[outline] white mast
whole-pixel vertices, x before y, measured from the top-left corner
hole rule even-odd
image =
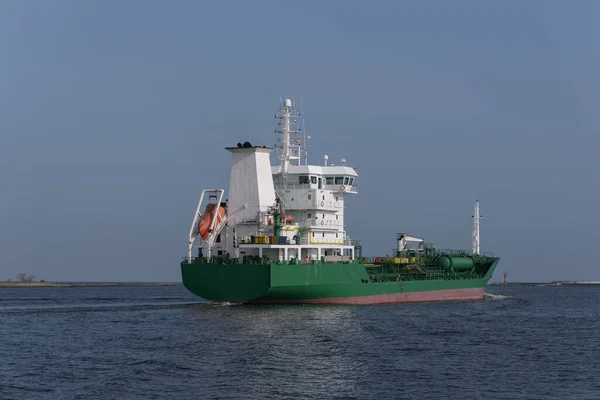
[[[480,254],[480,219],[481,217],[479,207],[479,202],[477,199],[476,201],[473,218],[474,222],[473,236],[472,249],[473,254]]]
[[[281,129],[276,129],[275,132],[282,135],[280,144],[281,152],[280,156],[281,166],[280,173],[283,177],[285,182],[290,164],[301,165],[301,155],[302,151],[301,146],[302,139],[298,136],[302,131],[299,126],[298,120],[301,116],[297,114],[297,110],[293,106],[292,100],[286,98],[280,109],[280,114],[275,116],[281,120],[278,124]]]
[[[282,173],[284,176],[287,175],[290,159],[290,115],[291,111],[292,103],[290,99],[285,99],[282,111],[283,128],[282,131],[283,138],[281,158]]]

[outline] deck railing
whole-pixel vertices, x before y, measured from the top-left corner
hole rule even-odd
[[[182,264],[189,264],[197,265],[208,264],[237,265],[268,265],[272,264],[287,265],[319,264],[331,264],[329,263],[343,264],[360,263],[358,259],[352,260],[343,258],[338,261],[327,262],[324,255],[321,260],[312,259],[309,261],[295,259],[291,259],[287,261],[273,260],[266,257],[261,258],[257,256],[246,256],[238,258],[228,258],[221,256],[212,256],[210,257],[194,257],[190,259],[187,257],[182,257]]]
[[[356,192],[358,189],[358,184],[349,185],[339,184],[327,184],[323,183],[319,189],[318,184],[313,184],[309,183],[307,184],[293,183],[289,183],[286,185],[276,181],[274,183],[278,190],[285,190],[308,189],[316,189],[338,191],[342,192],[341,187],[344,186],[344,192]]]
[[[474,254],[473,254],[472,250],[460,249],[436,249],[435,252],[436,255],[440,255],[461,256],[474,256]],[[489,252],[483,252],[475,256],[486,257],[493,258],[494,257],[493,253]]]

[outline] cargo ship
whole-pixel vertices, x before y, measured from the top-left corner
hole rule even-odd
[[[357,173],[343,158],[338,166],[330,163],[326,154],[321,165],[309,165],[302,116],[288,98],[282,102],[276,115],[278,144],[274,147],[256,146],[248,142],[225,148],[232,156],[229,189],[225,197],[225,189],[204,189],[201,193],[188,236],[187,255],[181,262],[182,282],[190,292],[208,301],[259,304],[361,304],[482,299],[485,286],[493,274],[499,258],[479,252],[479,201],[475,206],[472,250],[440,250],[433,244],[405,233],[398,233],[395,239],[395,249],[391,256],[364,257],[361,242],[350,237],[345,230],[345,198],[358,194]],[[277,148],[279,165],[271,165],[271,154]]]

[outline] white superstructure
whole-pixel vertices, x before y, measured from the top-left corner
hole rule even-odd
[[[232,164],[230,176],[230,185],[228,195],[228,211],[230,225],[237,225],[249,220],[255,220],[258,213],[267,211],[275,202],[275,196],[273,180],[270,170],[270,160],[269,155],[273,149],[261,147],[234,147],[226,149],[232,153]]]
[[[344,228],[344,202],[347,195],[357,193],[356,171],[347,165],[343,158],[340,165],[332,165],[325,154],[323,165],[302,165],[302,159],[307,160],[306,152],[301,147],[306,138],[298,127],[300,115],[287,98],[280,108],[278,128],[279,165],[270,166],[269,155],[273,149],[253,146],[249,143],[226,149],[232,153],[231,177],[228,199],[222,204],[227,212],[222,224],[211,222],[208,237],[202,240],[198,232],[203,215],[198,212],[203,209],[202,197],[190,231],[188,251],[189,258],[194,243],[204,255],[219,255],[241,259],[245,256],[266,257],[271,260],[306,262],[323,258],[330,261],[355,259],[355,244],[348,236]],[[214,217],[209,221],[220,221]]]

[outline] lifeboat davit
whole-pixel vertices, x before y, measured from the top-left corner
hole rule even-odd
[[[209,234],[210,225],[215,214],[217,206],[217,204],[208,204],[205,210],[198,223],[198,232],[203,239],[207,238]],[[218,206],[218,214],[215,223],[214,230],[216,230],[224,219],[226,213],[224,207]]]

